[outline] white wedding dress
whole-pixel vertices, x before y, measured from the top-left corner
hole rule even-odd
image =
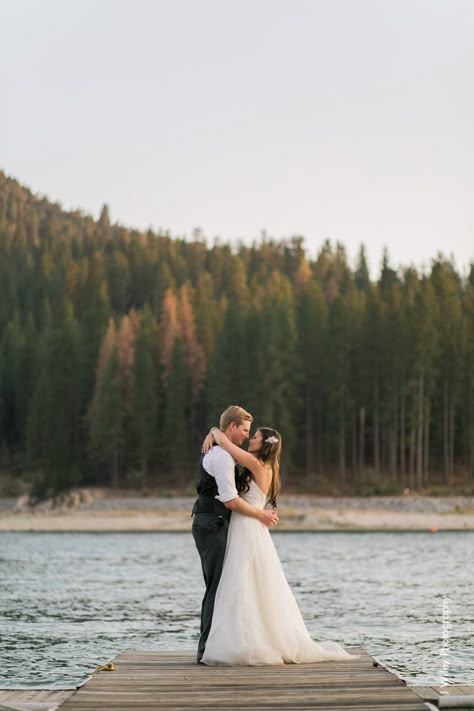
[[[305,663],[338,660],[357,659],[358,655],[348,654],[339,643],[330,641],[314,642],[309,635],[294,597],[289,586],[268,529],[256,519],[233,512],[230,522],[223,570],[216,596],[211,629],[207,642],[202,662],[208,665],[270,665],[288,663]],[[265,508],[266,496],[252,479],[249,491],[240,495],[249,503],[260,508]]]

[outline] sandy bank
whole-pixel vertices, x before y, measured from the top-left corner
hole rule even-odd
[[[429,531],[433,529],[442,530],[474,530],[474,509],[470,508],[459,511],[436,511],[388,510],[384,508],[374,508],[374,502],[367,502],[367,508],[363,508],[364,500],[357,500],[357,504],[328,508],[310,504],[306,498],[298,502],[294,497],[286,502],[282,500],[279,507],[280,522],[277,530],[310,531],[363,531],[380,530],[395,531],[412,530]],[[34,512],[19,512],[5,511],[0,514],[0,531],[9,531],[189,531],[191,527],[190,506],[182,500],[160,500],[160,506],[152,509],[132,508],[125,499],[120,506],[109,510],[97,509],[62,511]]]

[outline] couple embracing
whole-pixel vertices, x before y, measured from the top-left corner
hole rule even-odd
[[[241,407],[231,406],[222,413],[219,428],[212,428],[204,441],[197,484],[198,497],[194,505],[192,533],[200,556],[206,589],[201,609],[201,630],[196,661],[209,665],[265,665],[289,663],[304,663],[357,658],[332,641],[314,642],[307,631],[295,599],[290,589],[268,529],[277,524],[276,498],[280,489],[279,464],[281,449],[281,436],[276,430],[266,427],[257,428],[246,451],[240,447],[249,436],[253,417]],[[269,502],[273,509],[265,508]]]

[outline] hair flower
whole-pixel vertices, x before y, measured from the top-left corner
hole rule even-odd
[[[265,442],[267,442],[273,444],[277,443],[278,442],[278,438],[274,436],[271,436],[267,438],[266,437]]]

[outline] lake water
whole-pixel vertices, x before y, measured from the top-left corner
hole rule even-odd
[[[0,532],[0,687],[75,686],[121,650],[194,650],[198,639],[199,611],[203,588],[199,559],[190,533],[10,533]],[[347,646],[361,646],[412,684],[474,683],[474,619],[473,568],[474,532],[407,533],[271,533],[311,636],[317,641],[330,638]]]

